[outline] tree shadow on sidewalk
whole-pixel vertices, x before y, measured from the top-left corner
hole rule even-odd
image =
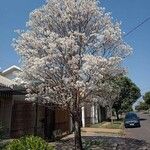
[[[119,137],[115,137],[99,136],[84,136],[82,137],[85,149],[86,150],[150,150],[150,144],[149,144],[144,141],[135,139]],[[56,143],[56,149],[59,150],[74,150],[74,145],[73,138],[72,138],[65,140],[61,140],[57,142]],[[88,144],[88,148],[87,146]]]

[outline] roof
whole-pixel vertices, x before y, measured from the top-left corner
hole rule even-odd
[[[3,77],[1,74],[0,76],[0,86],[8,87],[12,87],[12,86],[17,84],[13,81],[11,80],[8,80],[10,79]]]
[[[3,71],[2,72],[3,76],[4,75],[10,72],[17,70],[21,71],[21,68],[18,67],[14,65],[8,68]]]

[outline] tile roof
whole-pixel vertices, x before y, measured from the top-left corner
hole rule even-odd
[[[3,77],[1,74],[0,77],[0,86],[11,87],[16,84],[14,81],[7,79],[9,78]]]
[[[4,75],[14,70],[18,70],[21,71],[21,68],[17,66],[14,65],[8,68],[3,71],[2,72],[3,76]]]

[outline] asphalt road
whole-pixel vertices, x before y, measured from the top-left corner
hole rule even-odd
[[[139,113],[137,114],[140,118],[141,127],[139,128],[129,128],[125,129],[126,138],[127,137],[134,138],[139,140],[143,140],[149,143],[150,143],[150,114],[147,114]]]

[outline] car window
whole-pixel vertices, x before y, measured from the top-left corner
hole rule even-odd
[[[127,114],[125,117],[125,119],[134,119],[138,118],[136,114]]]

